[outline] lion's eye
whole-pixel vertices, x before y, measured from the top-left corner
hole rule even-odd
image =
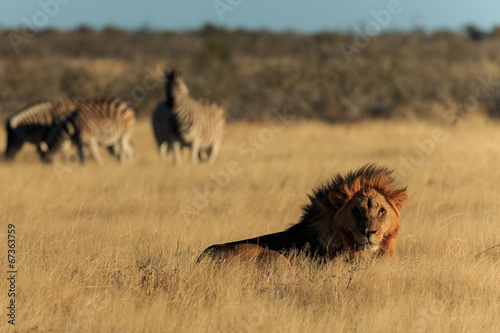
[[[380,208],[379,213],[380,215],[384,215],[386,212],[387,211],[383,208]]]

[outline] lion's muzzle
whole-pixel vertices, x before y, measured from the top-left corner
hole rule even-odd
[[[379,248],[378,242],[376,238],[376,236],[377,230],[363,229],[365,230],[359,230],[357,235],[354,236],[355,242],[357,243],[359,250],[366,252],[374,252],[378,250]]]
[[[373,244],[369,242],[367,242],[363,244],[359,244],[359,250],[366,252],[374,252],[378,250],[379,249],[379,245],[377,244]]]

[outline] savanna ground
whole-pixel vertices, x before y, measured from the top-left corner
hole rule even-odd
[[[82,166],[40,164],[32,146],[26,146],[13,164],[0,163],[0,199],[2,252],[0,266],[6,272],[7,224],[15,223],[17,244],[17,315],[15,328],[6,323],[7,281],[3,277],[0,289],[2,304],[1,331],[62,332],[229,332],[237,331],[276,332],[332,331],[411,332],[500,332],[500,253],[499,242],[500,125],[480,115],[452,125],[415,121],[372,121],[355,124],[329,125],[317,122],[291,121],[283,129],[279,123],[230,123],[219,157],[213,166],[193,166],[187,163],[180,168],[159,162],[148,120],[139,121],[135,136],[136,157],[133,165],[121,166],[109,157],[101,168],[91,161]],[[295,273],[284,272],[256,273],[238,265],[219,269],[205,262],[196,265],[196,257],[208,245],[281,230],[298,220],[310,190],[338,172],[345,172],[373,162],[396,169],[399,185],[408,185],[409,201],[403,209],[397,259],[380,259],[348,262],[341,258],[320,266],[300,258],[294,258]],[[5,133],[0,131],[0,148],[5,146]]]
[[[0,278],[0,331],[79,332],[347,331],[396,332],[500,332],[500,226],[499,222],[500,108],[500,28],[484,38],[448,31],[379,34],[347,58],[339,46],[355,44],[355,34],[331,32],[308,35],[262,31],[227,30],[208,25],[199,30],[186,32],[124,31],[111,27],[98,32],[85,27],[65,32],[46,29],[14,46],[10,38],[22,36],[23,30],[0,30],[0,120],[28,104],[42,99],[85,98],[107,95],[121,96],[133,105],[140,119],[135,136],[136,157],[133,165],[121,166],[109,157],[102,168],[91,161],[82,166],[69,163],[41,165],[32,147],[26,146],[13,164],[0,163],[0,211],[2,217],[0,267],[7,274],[7,225],[16,225],[16,327],[7,324],[8,280]],[[196,265],[196,258],[208,245],[279,231],[298,221],[310,190],[337,173],[355,169],[369,162],[395,168],[400,185],[408,185],[409,201],[402,211],[399,258],[346,262],[344,257],[321,266],[293,257],[294,272],[255,272],[238,265],[219,269],[205,262]],[[228,111],[227,136],[215,165],[173,167],[159,162],[148,118],[155,105],[163,98],[163,69],[180,68],[193,96],[216,101]],[[273,122],[272,106],[288,105],[294,120],[287,123]],[[5,133],[0,128],[0,149],[5,148]]]

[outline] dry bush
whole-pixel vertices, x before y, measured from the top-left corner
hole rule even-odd
[[[188,32],[123,31],[111,26],[99,32],[83,27],[69,32],[43,31],[19,46],[19,52],[15,54],[8,38],[0,39],[1,68],[0,85],[0,103],[3,118],[29,103],[44,98],[90,97],[101,95],[127,96],[140,114],[149,115],[163,96],[162,82],[138,97],[132,96],[135,88],[143,86],[151,67],[159,73],[169,67],[181,68],[194,97],[216,101],[227,109],[229,120],[261,120],[268,119],[272,106],[287,103],[297,116],[328,121],[350,121],[369,118],[415,117],[426,119],[441,120],[443,116],[429,111],[425,105],[429,103],[446,109],[450,103],[464,106],[470,97],[478,97],[476,91],[481,77],[498,82],[500,75],[497,61],[500,57],[500,48],[494,32],[477,42],[456,32],[440,31],[432,34],[417,30],[409,33],[385,33],[373,37],[367,46],[362,48],[347,61],[340,46],[342,42],[354,45],[354,34],[320,33],[311,35],[288,32],[278,34],[265,31],[226,30],[209,24],[200,30]],[[477,113],[498,114],[498,109],[493,97],[479,100]],[[398,109],[410,106],[411,114],[399,114]],[[4,37],[21,31],[3,31]],[[490,87],[498,93],[499,87]]]

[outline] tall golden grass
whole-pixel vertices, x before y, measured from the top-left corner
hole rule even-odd
[[[226,139],[214,166],[193,166],[185,162],[181,169],[159,161],[149,123],[139,121],[135,136],[136,158],[132,165],[121,166],[109,157],[101,168],[91,161],[82,166],[67,164],[44,165],[39,162],[33,147],[26,147],[13,163],[0,165],[0,199],[2,252],[0,262],[3,272],[7,271],[7,223],[15,224],[17,231],[17,315],[15,328],[6,322],[7,282],[3,277],[0,292],[2,303],[0,331],[37,332],[277,332],[332,331],[411,332],[500,332],[500,248],[494,246],[500,243],[500,170],[500,125],[476,117],[454,127],[420,122],[369,122],[352,125],[328,125],[311,122],[292,122],[282,130],[269,124],[236,123],[228,125]],[[196,264],[197,255],[208,245],[281,230],[298,220],[310,190],[335,174],[357,168],[367,163],[378,163],[397,170],[399,185],[408,185],[409,201],[403,209],[397,259],[379,259],[348,262],[343,257],[321,266],[298,257],[293,260],[294,274],[255,272],[237,265],[220,269],[206,262]],[[439,142],[431,141],[436,130],[441,130]],[[5,134],[0,132],[0,148],[5,146]]]

